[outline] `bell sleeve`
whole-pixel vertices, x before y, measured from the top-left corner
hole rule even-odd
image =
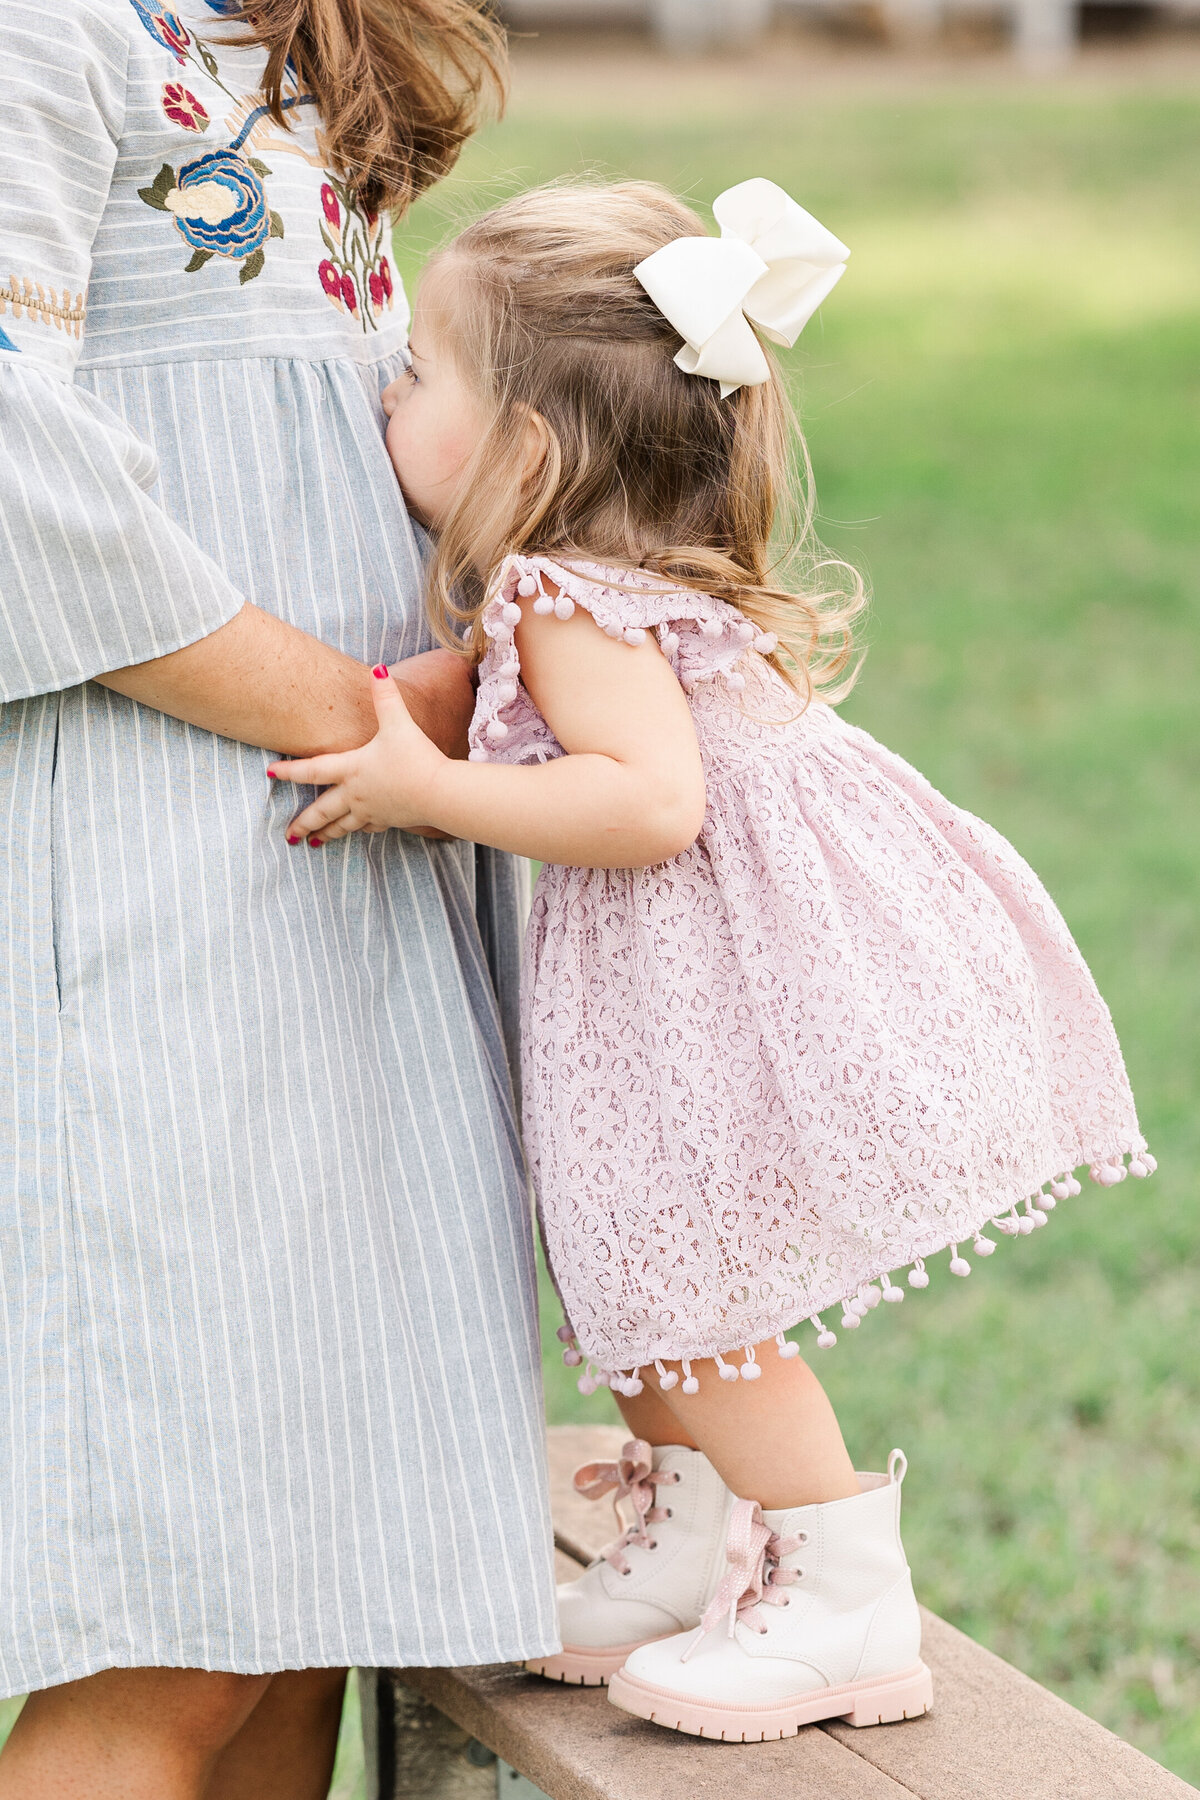
[[[113,9],[88,0],[57,0],[53,7],[8,0],[0,11],[0,699],[10,701],[65,688],[107,671],[151,660],[205,637],[238,614],[244,597],[154,501],[158,465],[152,449],[74,379],[84,337],[93,241],[108,199],[124,117],[129,40]]]

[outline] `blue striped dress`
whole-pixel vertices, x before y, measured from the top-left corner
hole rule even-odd
[[[294,89],[284,132],[261,109],[262,52],[229,44],[221,1],[5,0],[0,20],[0,801],[3,808],[0,1143],[0,1693],[16,1694],[115,1666],[167,1665],[254,1672],[309,1666],[473,1663],[545,1653],[556,1641],[541,1428],[532,1243],[495,979],[512,991],[518,872],[505,858],[397,834],[353,837],[317,855],[283,843],[293,797],[267,783],[267,755],[134,705],[89,678],[182,647],[219,628],[248,599],[370,664],[423,649],[416,547],[382,444],[380,390],[401,366],[407,318],[385,231],[323,166],[314,105]]]

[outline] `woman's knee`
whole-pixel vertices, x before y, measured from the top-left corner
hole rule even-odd
[[[180,1669],[108,1670],[82,1680],[31,1695],[24,1711],[32,1713],[28,1722],[66,1728],[110,1745],[131,1738],[145,1744],[156,1742],[166,1751],[201,1760],[212,1757],[237,1733],[269,1686],[273,1676]]]

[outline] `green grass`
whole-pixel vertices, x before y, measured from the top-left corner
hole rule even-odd
[[[1057,88],[825,95],[791,107],[742,86],[701,104],[683,81],[656,108],[623,115],[620,83],[581,104],[527,103],[471,148],[454,183],[420,207],[401,244],[405,262],[444,233],[447,214],[523,184],[584,167],[655,177],[706,202],[724,185],[758,172],[777,178],[854,248],[849,273],[791,358],[817,473],[824,538],[866,569],[875,595],[865,670],[847,712],[926,772],[949,795],[1002,828],[1038,868],[1066,913],[1113,1009],[1160,1174],[1060,1206],[1048,1230],[1009,1245],[962,1285],[937,1268],[932,1288],[817,1359],[856,1458],[877,1469],[895,1441],[910,1453],[905,1536],[922,1597],[934,1608],[1193,1782],[1200,1781],[1200,1315],[1197,1276],[1195,1018],[1199,1010],[1196,471],[1200,466],[1200,248],[1194,225],[1200,170],[1200,102],[1185,94]],[[583,1401],[553,1353],[554,1308],[546,1299],[548,1404],[553,1421],[611,1418],[606,1397]]]

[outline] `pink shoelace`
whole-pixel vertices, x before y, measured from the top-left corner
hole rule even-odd
[[[765,1524],[759,1502],[738,1499],[732,1508],[726,1546],[727,1570],[702,1619],[699,1634],[681,1657],[685,1661],[705,1636],[726,1619],[728,1635],[733,1637],[738,1619],[765,1635],[767,1626],[750,1617],[760,1605],[786,1606],[790,1600],[782,1590],[800,1579],[803,1570],[781,1568],[781,1560],[807,1541],[807,1532],[782,1537]]]
[[[651,1446],[645,1440],[631,1440],[625,1444],[619,1461],[584,1465],[574,1475],[574,1487],[584,1497],[594,1500],[612,1492],[614,1512],[622,1534],[602,1552],[602,1558],[623,1575],[629,1573],[629,1564],[623,1552],[632,1544],[649,1548],[653,1546],[646,1527],[667,1518],[667,1510],[656,1504],[656,1488],[661,1485],[675,1485],[681,1480],[678,1472],[653,1470]],[[627,1496],[632,1501],[636,1523],[626,1526],[618,1503]]]

